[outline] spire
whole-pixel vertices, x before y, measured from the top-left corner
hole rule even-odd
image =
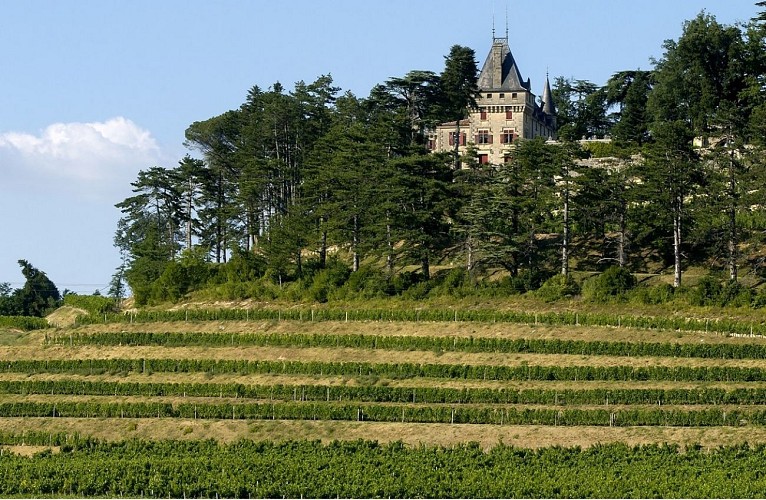
[[[509,33],[508,14],[508,4],[506,0],[505,11],[505,37],[507,41],[509,37]]]
[[[495,3],[493,0],[492,5],[492,33],[493,41],[496,37],[495,22]]]
[[[556,112],[555,105],[553,100],[551,88],[550,86],[548,73],[546,71],[546,80],[542,98],[543,104],[543,111],[546,115],[555,116]]]

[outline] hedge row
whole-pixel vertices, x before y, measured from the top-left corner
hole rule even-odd
[[[175,347],[180,346],[274,346],[411,350],[508,353],[570,354],[587,355],[677,357],[692,358],[741,359],[766,359],[766,344],[692,343],[669,343],[587,341],[551,339],[510,339],[479,337],[442,337],[396,336],[353,334],[246,333],[242,334],[197,332],[100,332],[93,334],[82,334],[54,335],[46,337],[46,343],[61,345],[130,345]]]
[[[682,389],[530,389],[516,390],[512,389],[417,387],[300,385],[261,385],[198,383],[136,383],[72,380],[18,381],[0,381],[0,394],[43,394],[58,395],[212,397],[286,401],[339,402],[449,404],[530,404],[553,405],[598,405],[602,404],[633,405],[657,404],[663,405],[766,405],[766,388],[741,388],[728,390],[716,388]]]
[[[7,328],[18,329],[26,331],[38,329],[44,329],[49,327],[47,320],[43,318],[27,316],[0,316],[0,328]]]
[[[235,419],[326,420],[392,422],[496,424],[523,425],[604,426],[737,426],[766,424],[766,410],[725,410],[717,408],[685,410],[653,408],[627,409],[593,409],[509,408],[487,407],[410,406],[345,403],[296,403],[290,402],[223,404],[113,403],[88,401],[47,403],[35,402],[0,403],[0,417],[131,418]]]
[[[518,311],[432,309],[417,310],[407,309],[372,309],[368,310],[320,309],[289,309],[285,310],[267,309],[188,309],[186,310],[142,311],[124,314],[96,314],[78,317],[78,324],[137,323],[167,321],[256,320],[331,321],[428,321],[495,322],[550,325],[609,326],[664,330],[705,331],[720,333],[753,334],[766,335],[766,323],[748,323],[725,319],[706,319],[671,317],[628,316],[592,313],[562,312],[537,313]]]

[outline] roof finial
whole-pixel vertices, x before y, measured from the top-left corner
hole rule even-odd
[[[492,5],[492,34],[493,42],[496,36],[495,27],[495,1],[493,0]]]
[[[509,37],[508,11],[508,1],[506,0],[505,11],[505,37],[507,41]]]

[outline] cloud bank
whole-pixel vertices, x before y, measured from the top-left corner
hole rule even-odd
[[[37,135],[14,132],[0,132],[0,167],[4,180],[0,185],[13,189],[44,188],[56,188],[72,194],[92,198],[110,198],[117,193],[129,192],[129,183],[135,179],[138,171],[167,161],[151,133],[123,117],[115,117],[103,122],[81,123],[57,123],[48,126]]]

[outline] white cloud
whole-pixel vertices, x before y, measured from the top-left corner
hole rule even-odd
[[[0,185],[12,188],[54,188],[91,198],[111,198],[117,193],[129,192],[129,183],[135,179],[138,171],[155,165],[174,166],[164,165],[167,161],[151,133],[123,117],[115,117],[104,122],[82,123],[57,123],[48,126],[37,135],[15,132],[0,132],[0,171],[4,180]]]

